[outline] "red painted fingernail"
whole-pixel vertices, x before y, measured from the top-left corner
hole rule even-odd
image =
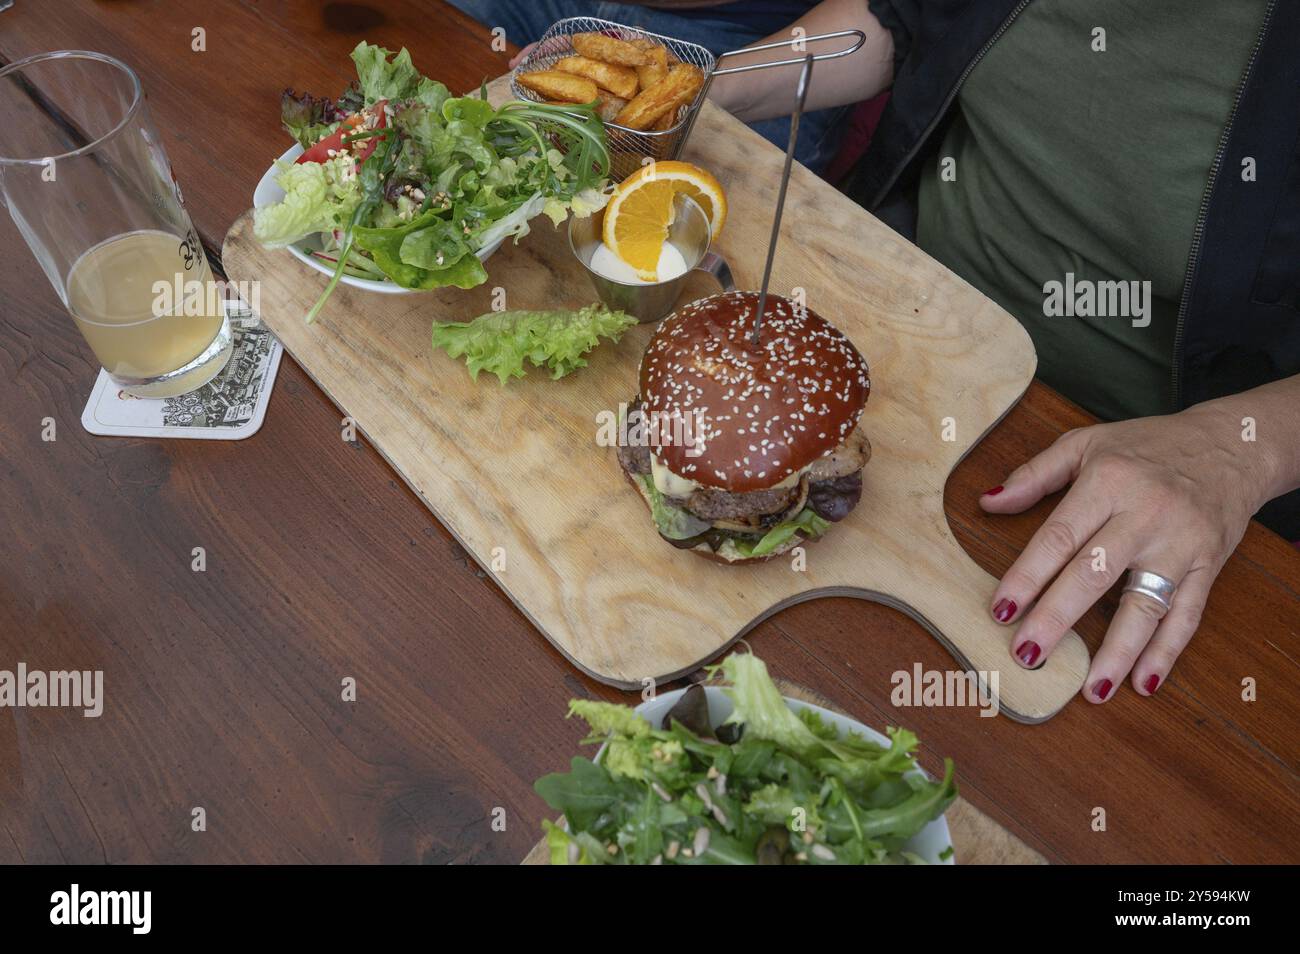
[[[1145,691],[1149,694],[1154,694],[1160,683],[1160,676],[1153,674],[1148,677],[1144,684]]]
[[[1026,667],[1032,667],[1039,657],[1041,650],[1038,644],[1032,641],[1025,641],[1015,651],[1017,656]]]
[[[993,609],[993,614],[996,620],[1001,623],[1005,623],[1013,617],[1017,609],[1017,604],[1011,600],[1003,598],[996,603]]]
[[[983,496],[993,496],[1003,492],[1004,486],[1002,485],[998,485],[985,491]]]
[[[1093,692],[1096,698],[1103,701],[1107,698],[1113,687],[1113,682],[1109,679],[1103,679],[1094,685]]]

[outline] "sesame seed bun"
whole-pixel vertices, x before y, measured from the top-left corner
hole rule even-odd
[[[679,419],[695,441],[659,444],[655,454],[671,472],[709,487],[740,493],[771,488],[840,445],[857,426],[870,392],[867,362],[845,335],[810,309],[799,309],[789,299],[769,293],[757,345],[751,340],[759,293],[737,291],[708,297],[684,306],[662,322],[650,340],[640,366],[639,383],[645,410],[661,422]]]

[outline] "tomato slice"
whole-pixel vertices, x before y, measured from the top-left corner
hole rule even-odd
[[[331,158],[330,153],[350,152],[358,163],[365,161],[377,146],[379,137],[373,137],[350,144],[344,144],[343,139],[365,120],[365,112],[358,112],[347,117],[333,133],[316,143],[299,156],[295,164],[306,162],[324,162]],[[385,110],[386,100],[377,101],[369,110],[374,110],[377,118],[374,129],[385,129],[387,118]]]

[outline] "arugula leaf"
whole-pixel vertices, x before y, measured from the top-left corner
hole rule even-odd
[[[957,788],[954,778],[954,767],[951,759],[945,759],[945,771],[942,780],[936,784],[919,778],[910,779],[914,786],[912,794],[901,802],[888,807],[869,810],[862,814],[861,825],[866,836],[891,836],[902,839],[908,838],[932,819],[943,813],[957,796]]]
[[[892,746],[886,751],[870,743],[846,741],[837,742],[837,748],[840,753],[836,758],[820,759],[815,763],[820,770],[860,790],[871,790],[885,783],[891,778],[898,778],[915,766],[913,752],[917,743],[916,736],[907,730],[890,728]]]
[[[616,841],[626,854],[631,858],[647,863],[662,851],[664,840],[663,832],[659,825],[659,800],[651,790],[647,788],[641,798],[640,802],[616,835]]]
[[[628,327],[636,323],[636,319],[621,311],[609,309],[602,304],[592,304],[575,312],[562,310],[489,312],[468,322],[433,324],[432,347],[445,349],[451,358],[464,357],[472,378],[485,370],[495,374],[503,386],[512,378],[525,376],[525,362],[550,369],[552,379],[558,379],[586,365],[585,354],[597,345],[602,337],[617,341]]]
[[[448,286],[466,288],[475,287],[487,279],[486,271],[477,257],[469,253],[464,243],[453,244],[454,231],[433,209],[402,225],[389,228],[355,228],[357,246],[367,251],[387,276],[403,287],[424,290]],[[442,247],[450,257],[441,265],[436,264],[436,251]]]
[[[399,258],[406,264],[434,271],[449,268],[470,252],[458,229],[449,222],[435,217],[427,226],[406,232],[400,243]]]
[[[756,861],[753,850],[744,843],[723,833],[711,830],[711,835],[704,853],[694,857],[679,856],[678,863],[690,865],[755,865]]]
[[[563,812],[573,832],[591,827],[601,814],[613,806],[618,800],[617,787],[604,769],[587,759],[575,756],[571,761],[569,773],[547,775],[535,782],[534,789],[550,807]]]
[[[768,740],[743,739],[729,746],[731,758],[727,775],[739,778],[757,778],[767,766],[776,751],[776,745]]]

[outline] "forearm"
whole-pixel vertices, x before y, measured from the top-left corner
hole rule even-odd
[[[871,98],[889,87],[893,78],[893,43],[891,35],[868,9],[867,0],[824,0],[788,28],[752,45],[791,39],[798,27],[808,36],[848,29],[859,29],[867,36],[863,47],[850,56],[817,63],[813,72],[805,109],[813,110],[848,104]],[[710,89],[710,99],[743,120],[750,122],[791,113],[798,66],[792,65],[715,78]],[[785,48],[726,58],[721,67],[787,59],[801,54]],[[833,51],[852,39],[842,39],[808,44],[805,52],[817,53]]]
[[[1240,438],[1242,460],[1247,463],[1259,498],[1259,505],[1300,487],[1300,374],[1233,395],[1205,402],[1182,413],[1205,420],[1204,426],[1214,433],[1235,434]]]

